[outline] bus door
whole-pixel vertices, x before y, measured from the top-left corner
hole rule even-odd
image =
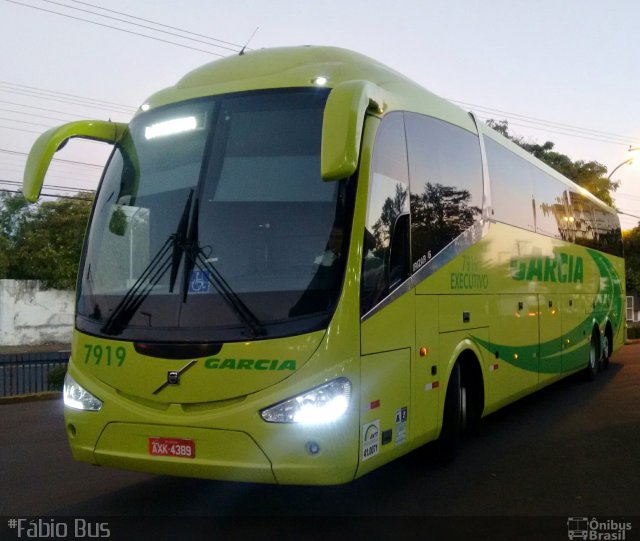
[[[401,113],[391,113],[384,118],[377,132],[371,163],[367,211],[365,226],[360,288],[361,338],[360,451],[358,476],[404,452],[410,433],[411,414],[410,371],[415,335],[415,298],[410,287],[409,270],[409,193],[403,118]]]

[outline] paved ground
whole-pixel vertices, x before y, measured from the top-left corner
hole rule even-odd
[[[623,539],[640,539],[640,342],[626,346],[614,358],[610,368],[591,383],[571,377],[496,413],[482,421],[479,433],[468,438],[458,460],[447,467],[437,464],[430,445],[388,465],[348,485],[333,487],[284,487],[218,482],[157,476],[99,468],[73,462],[67,447],[62,420],[62,407],[59,401],[0,405],[0,466],[3,487],[0,493],[0,516],[58,516],[157,517],[156,525],[172,515],[180,527],[190,522],[183,517],[302,517],[306,516],[325,517],[361,517],[353,526],[378,524],[374,517],[446,517],[445,526],[467,524],[464,520],[450,517],[484,517],[481,522],[468,524],[492,532],[497,525],[521,528],[517,537],[491,535],[495,538],[539,539],[535,534],[554,534],[552,538],[567,539],[567,517],[628,517],[635,529]],[[253,533],[261,536],[262,523]],[[536,517],[556,517],[543,522]]]

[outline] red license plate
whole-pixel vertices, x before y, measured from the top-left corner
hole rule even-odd
[[[195,458],[195,442],[192,440],[169,438],[150,437],[149,440],[149,454],[155,456],[166,456],[182,458]]]

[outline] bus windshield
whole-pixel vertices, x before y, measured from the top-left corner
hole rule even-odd
[[[104,175],[92,216],[80,277],[76,326],[93,335],[150,341],[237,341],[299,334],[327,327],[342,284],[353,203],[353,181],[324,182],[320,175],[320,151],[323,113],[328,91],[321,89],[297,89],[233,94],[189,101],[138,115],[115,148]]]

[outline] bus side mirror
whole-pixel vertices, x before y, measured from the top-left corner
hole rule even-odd
[[[25,198],[32,203],[39,199],[47,170],[55,152],[63,147],[70,138],[84,138],[113,144],[119,140],[127,128],[128,124],[93,120],[87,120],[68,123],[51,129],[40,135],[33,145],[28,157],[23,178],[23,186],[22,190]]]
[[[323,180],[331,181],[348,177],[354,173],[357,169],[364,119],[367,111],[371,109],[377,113],[382,113],[385,107],[384,98],[384,91],[372,83],[365,81],[356,80],[342,83],[337,86],[330,92],[325,108],[323,120],[321,156],[321,176]]]

